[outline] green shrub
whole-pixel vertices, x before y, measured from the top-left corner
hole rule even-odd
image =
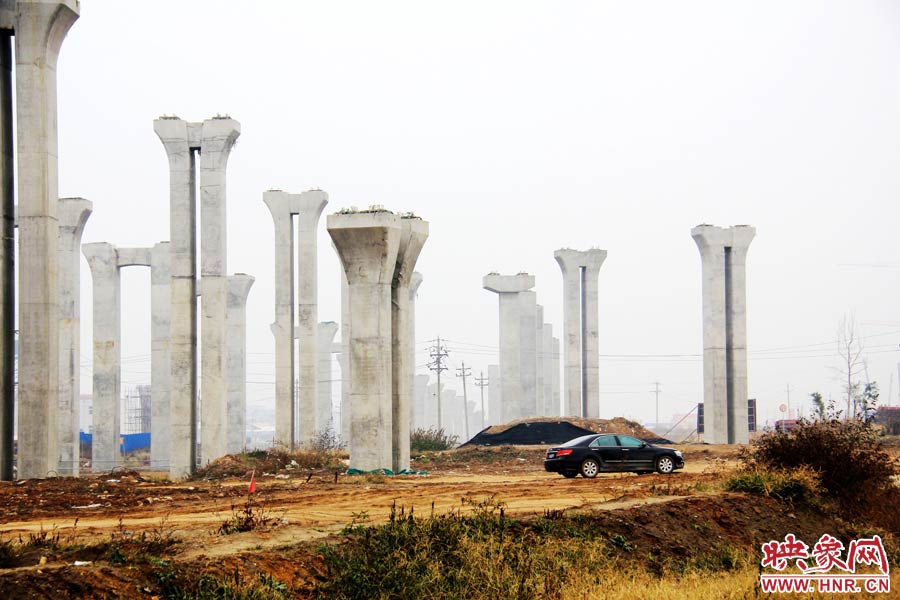
[[[439,451],[448,450],[454,448],[458,443],[458,436],[447,434],[443,428],[435,428],[423,429],[419,428],[412,431],[410,435],[410,449],[412,452]]]

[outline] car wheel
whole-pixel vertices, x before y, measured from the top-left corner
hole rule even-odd
[[[592,458],[587,458],[582,462],[580,471],[583,477],[588,478],[595,478],[600,470],[600,464],[596,459]]]
[[[667,455],[657,457],[656,464],[656,471],[661,474],[670,474],[673,472],[675,464],[673,458]]]
[[[576,477],[577,473],[567,472],[562,473],[562,475],[566,478],[572,478]]]

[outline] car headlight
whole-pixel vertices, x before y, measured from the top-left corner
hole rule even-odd
[[[676,450],[675,453],[676,456],[680,458],[683,458],[683,453],[680,451]]]

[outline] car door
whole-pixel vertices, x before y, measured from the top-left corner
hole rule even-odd
[[[601,463],[606,469],[613,470],[621,470],[623,459],[622,452],[614,435],[602,435],[591,441],[590,448],[592,454],[600,459]]]
[[[617,435],[622,452],[622,465],[624,469],[633,470],[652,470],[654,466],[655,452],[653,447],[638,439],[631,436],[623,435]]]

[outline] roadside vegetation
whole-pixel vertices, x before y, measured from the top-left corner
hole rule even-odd
[[[316,591],[317,598],[385,598],[481,599],[511,598],[522,599],[615,597],[619,598],[684,597],[679,588],[704,589],[717,598],[742,597],[756,581],[746,577],[746,585],[736,586],[731,575],[749,569],[755,572],[753,553],[724,541],[685,555],[656,554],[624,533],[608,530],[604,519],[590,514],[567,514],[563,511],[548,511],[541,517],[524,520],[507,517],[502,502],[489,498],[478,501],[463,499],[464,511],[418,516],[394,505],[387,525],[372,526],[356,523],[344,530],[344,543],[323,545],[318,549],[327,564],[327,575]]]
[[[841,419],[841,413],[832,406],[819,412],[815,420],[800,420],[797,427],[789,431],[766,433],[742,453],[740,469],[725,481],[726,490],[759,494],[791,502],[798,502],[863,526],[877,528],[887,535],[900,535],[900,512],[894,508],[900,503],[900,489],[895,481],[898,471],[897,462],[887,451],[881,431],[867,418],[865,410],[855,418]]]
[[[418,453],[430,451],[443,451],[455,448],[458,444],[458,436],[447,434],[443,428],[436,428],[432,427],[427,429],[416,429],[411,432],[410,437],[410,451]]]

